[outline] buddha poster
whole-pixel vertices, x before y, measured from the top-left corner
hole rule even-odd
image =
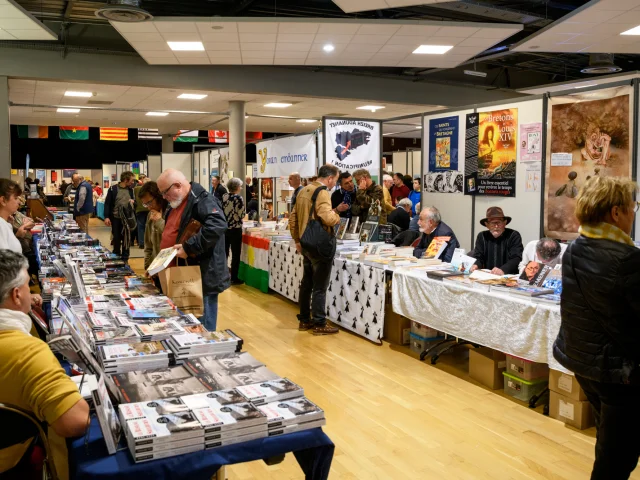
[[[566,241],[577,238],[579,224],[574,214],[576,198],[581,187],[591,176],[611,176],[630,177],[632,172],[630,157],[632,122],[632,87],[620,87],[561,97],[551,97],[549,108],[546,168],[544,223],[545,235]]]

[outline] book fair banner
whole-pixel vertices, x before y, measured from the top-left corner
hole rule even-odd
[[[287,176],[294,172],[298,172],[302,178],[316,176],[317,159],[316,152],[316,138],[314,134],[307,135],[292,136],[256,143],[258,170],[258,178],[274,178]]]
[[[633,88],[625,86],[575,95],[551,97],[549,101],[548,118],[547,153],[545,179],[544,225],[545,235],[562,240],[572,240],[578,237],[579,223],[574,214],[577,194],[581,186],[592,176],[632,177],[632,161],[631,150],[633,126]]]
[[[357,169],[366,168],[375,180],[380,176],[381,149],[381,122],[366,120],[359,120],[339,118],[328,118],[324,117],[323,122],[325,163],[334,165],[342,171],[352,172]]]
[[[518,108],[512,108],[493,111],[468,114],[466,122],[467,131],[465,137],[465,194],[490,196],[515,197],[516,193],[516,172],[518,141]]]
[[[269,285],[269,239],[255,236],[243,235],[242,238],[243,243],[240,263],[238,277],[248,285],[258,289],[264,293],[268,293]]]
[[[458,170],[458,140],[459,119],[457,115],[450,117],[429,120],[429,172],[434,172],[451,170],[455,171]]]

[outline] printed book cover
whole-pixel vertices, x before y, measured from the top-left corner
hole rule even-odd
[[[304,390],[298,385],[285,378],[278,379],[257,384],[236,387],[237,391],[249,401],[253,403],[269,403],[278,399],[286,399],[304,396]]]
[[[167,268],[176,256],[177,251],[174,247],[170,247],[161,250],[151,264],[147,270],[150,276],[156,275],[161,271]]]
[[[447,246],[450,239],[450,237],[443,236],[441,237],[434,237],[427,249],[424,253],[422,258],[429,259],[436,259],[440,257],[440,256]]]
[[[465,250],[461,248],[456,248],[454,252],[453,256],[450,262],[454,270],[460,273],[469,274],[471,267],[475,264],[476,260],[475,258],[465,255]]]
[[[247,402],[246,398],[239,393],[236,389],[227,389],[204,393],[188,395],[181,397],[182,402],[193,410],[204,408],[219,408],[226,405]]]
[[[338,225],[337,223],[336,238],[339,239],[343,239],[344,236],[347,231],[347,228],[349,223],[349,219],[344,217],[340,219],[340,223]]]
[[[279,426],[284,425],[301,423],[320,419],[324,418],[324,411],[306,397],[302,397],[294,399],[274,402],[257,407],[267,416],[269,429]]]
[[[114,408],[106,388],[103,376],[101,374],[98,380],[98,388],[92,392],[93,399],[100,427],[103,433],[108,452],[111,456],[116,453],[120,437],[122,431],[119,419]]]

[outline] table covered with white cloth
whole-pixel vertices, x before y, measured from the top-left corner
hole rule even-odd
[[[459,285],[428,279],[425,271],[399,269],[394,273],[392,289],[392,305],[394,312],[447,334],[509,354],[539,363],[547,363],[552,369],[567,371],[553,358],[553,345],[560,327],[560,306],[537,304],[527,297],[520,298],[506,293],[487,292]]]

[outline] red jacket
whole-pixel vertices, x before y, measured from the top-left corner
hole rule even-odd
[[[400,187],[394,185],[391,192],[392,203],[395,207],[400,199],[404,198],[408,198],[410,193],[409,188],[404,184]]]

